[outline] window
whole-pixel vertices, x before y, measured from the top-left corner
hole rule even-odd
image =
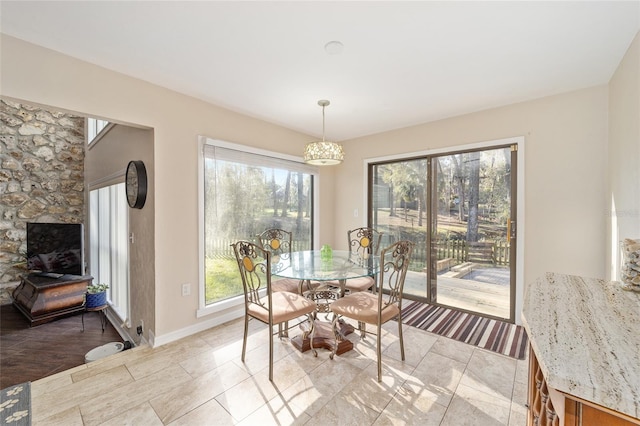
[[[275,153],[253,150],[248,153],[246,147],[206,139],[202,152],[202,214],[203,244],[201,248],[202,264],[202,292],[201,305],[204,307],[235,298],[244,294],[231,244],[239,240],[255,241],[256,235],[269,228],[280,228],[293,233],[292,250],[310,250],[313,244],[314,187],[316,168]]]
[[[90,144],[97,140],[97,136],[101,133],[103,129],[109,125],[109,121],[92,118],[87,118],[87,144]]]
[[[124,183],[117,184],[90,191],[90,273],[93,277],[93,283],[104,283],[109,285],[107,296],[111,307],[121,320],[128,323],[130,315],[129,308],[128,240],[128,214]]]

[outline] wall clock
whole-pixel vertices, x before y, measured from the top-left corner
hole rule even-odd
[[[129,161],[126,172],[126,195],[129,206],[133,208],[141,209],[145,204],[147,193],[147,175],[145,166],[143,162],[139,160]]]

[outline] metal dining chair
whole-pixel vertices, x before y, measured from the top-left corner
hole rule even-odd
[[[271,253],[272,263],[278,263],[282,260],[290,260],[292,244],[292,233],[288,231],[276,228],[268,229],[257,235],[257,242],[261,248]],[[272,282],[272,288],[274,292],[285,291],[300,294],[302,293],[302,284],[300,280],[279,278]]]
[[[269,341],[269,380],[273,382],[273,326],[276,324],[280,325],[296,318],[306,316],[309,323],[307,330],[303,332],[303,339],[310,335],[311,349],[317,357],[317,353],[313,346],[313,339],[315,334],[314,319],[314,314],[316,310],[316,304],[301,295],[289,292],[273,292],[271,280],[271,253],[248,241],[238,241],[232,245],[243,284],[245,305],[244,330],[242,353],[241,359],[244,363],[246,351],[249,320],[253,318],[268,325],[270,334]]]
[[[348,246],[351,254],[361,260],[365,260],[372,256],[378,255],[378,251],[383,233],[371,227],[360,227],[347,231]],[[375,286],[376,280],[375,276],[366,276],[362,277],[352,278],[346,280],[341,289],[342,294],[352,293],[370,290]],[[363,323],[359,323],[359,329],[362,337],[364,338],[366,334],[366,325]],[[333,286],[340,286],[339,281],[328,281],[327,284]]]
[[[380,267],[377,284],[377,293],[363,291],[350,294],[333,302],[329,307],[334,315],[332,323],[337,346],[337,341],[343,338],[338,331],[338,325],[340,320],[346,317],[362,323],[375,325],[377,330],[377,347],[378,383],[382,378],[381,349],[381,325],[395,318],[398,323],[398,329],[401,354],[401,360],[405,360],[402,329],[402,300],[404,283],[414,245],[411,241],[404,240],[395,243],[382,250],[380,257]],[[335,348],[330,356],[333,360],[335,353]]]
[[[370,227],[362,227],[347,231],[348,242],[351,253],[356,254],[362,259],[367,259],[371,256],[378,255],[379,247],[383,233],[379,232],[375,229]],[[371,276],[347,280],[345,288],[351,292],[365,291],[371,288],[375,283],[375,277]]]
[[[378,255],[379,247],[383,233],[379,232],[375,229],[370,227],[362,227],[351,230],[347,230],[347,234],[349,251],[355,256],[361,259],[365,260],[372,256]],[[374,276],[366,276],[364,277],[354,278],[346,280],[344,291],[351,293],[369,290],[374,286],[376,281]],[[336,285],[336,283],[330,282],[331,285]]]
[[[272,264],[277,264],[284,260],[288,260],[291,258],[292,244],[292,232],[277,228],[272,228],[264,231],[256,236],[258,244],[261,248],[271,253]],[[304,286],[305,283],[301,280],[278,277],[272,281],[272,291],[276,292],[280,292],[284,291],[299,294],[303,294]],[[279,331],[280,337],[288,337],[288,323],[284,323],[284,328],[280,324]],[[313,287],[317,287],[318,283],[307,283],[307,291]]]

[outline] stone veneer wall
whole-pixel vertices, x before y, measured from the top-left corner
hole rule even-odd
[[[84,185],[85,127],[84,118],[0,98],[0,304],[9,304],[11,291],[20,283],[20,275],[26,272],[23,261],[26,250],[26,222],[84,223],[86,216],[86,201]]]

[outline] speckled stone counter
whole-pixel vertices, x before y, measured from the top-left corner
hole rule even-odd
[[[550,387],[620,413],[636,418],[640,418],[640,294],[623,290],[620,283],[553,273],[549,273],[527,286],[524,299],[522,319],[536,357]]]

